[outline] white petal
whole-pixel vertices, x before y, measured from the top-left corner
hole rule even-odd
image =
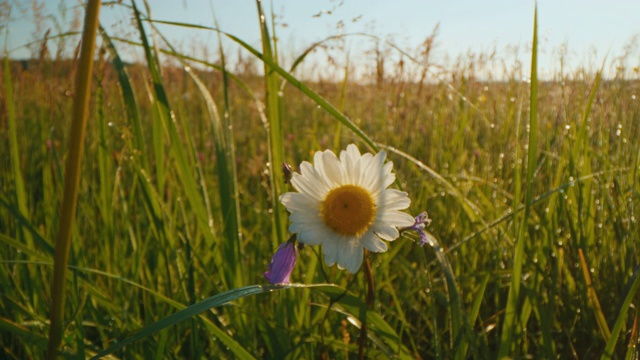
[[[318,200],[322,200],[325,194],[329,191],[329,187],[317,171],[307,162],[301,164],[301,171],[302,175],[294,173],[291,182],[295,189],[310,195]]]
[[[313,166],[320,178],[321,178],[330,186],[328,187],[333,187],[333,184],[329,184],[328,180],[325,174],[323,158],[323,152],[319,151],[318,151],[314,153],[314,157]]]
[[[383,241],[378,238],[371,230],[365,234],[361,240],[361,243],[363,247],[372,252],[376,252],[378,253],[387,251],[387,244]]]
[[[363,249],[358,240],[354,238],[343,238],[338,240],[339,244],[338,261],[338,268],[346,268],[349,272],[353,273],[357,272],[360,267],[362,263],[363,257]]]
[[[330,236],[323,244],[323,250],[325,262],[329,267],[335,264],[338,259],[338,240]]]
[[[391,162],[387,162],[384,167],[383,171],[385,174],[383,183],[382,187],[386,189],[389,186],[395,181],[396,177],[394,173],[392,173],[393,163]]]
[[[394,226],[399,228],[412,226],[414,223],[414,218],[410,215],[406,213],[398,211],[384,211],[377,214],[376,222],[380,221],[387,225]]]
[[[323,162],[325,174],[328,179],[336,185],[340,185],[344,183],[343,179],[344,177],[344,171],[343,167],[341,163],[332,151],[325,151],[323,154]]]
[[[348,146],[346,151],[342,151],[340,155],[340,160],[342,164],[345,171],[344,176],[344,183],[359,185],[361,172],[360,169],[360,160],[361,156],[359,150],[355,145],[352,144]]]
[[[394,189],[386,189],[380,194],[380,198],[378,206],[384,211],[399,210],[403,210],[409,207],[411,202],[406,192],[401,191]]]
[[[322,220],[320,216],[312,211],[298,211],[290,214],[290,220],[292,223],[304,225],[305,224],[321,224]]]
[[[382,185],[386,177],[385,169],[383,168],[383,164],[387,154],[383,151],[375,155],[371,160],[366,168],[362,168],[362,185],[370,191],[374,197],[377,196],[382,189]]]
[[[324,194],[322,191],[322,189],[317,182],[309,181],[309,178],[295,174],[294,174],[292,178],[291,182],[295,189],[301,193],[305,193],[312,197],[318,201],[322,200]]]
[[[393,226],[380,222],[382,223],[377,223],[372,226],[372,230],[381,238],[385,240],[392,241],[399,237],[399,231]]]
[[[320,175],[320,174],[314,166],[307,162],[304,162],[301,166],[301,172],[303,176],[307,182],[317,182],[316,186],[325,192],[329,190],[329,187],[326,182],[323,176]]]
[[[330,238],[333,234],[326,230],[324,224],[319,224],[315,225],[310,225],[302,232],[298,233],[298,240],[302,243],[309,245],[314,245],[327,244],[326,239]]]
[[[319,208],[319,201],[315,198],[308,194],[304,193],[288,192],[280,196],[280,201],[286,208],[289,212],[300,211],[307,211],[310,209],[315,209]]]
[[[304,222],[300,221],[296,221],[291,223],[288,228],[291,233],[302,233],[312,231],[323,225],[323,224],[318,222],[312,221],[308,221]]]
[[[300,173],[301,175],[306,177],[312,175],[315,171],[312,164],[306,161],[303,161],[300,165]]]

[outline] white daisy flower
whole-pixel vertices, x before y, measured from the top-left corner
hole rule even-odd
[[[375,155],[368,153],[361,155],[357,147],[352,144],[341,152],[339,158],[330,150],[315,153],[313,165],[305,161],[300,166],[300,174],[294,172],[291,183],[298,192],[289,192],[282,195],[279,199],[291,214],[289,231],[298,234],[297,238],[302,243],[310,245],[322,245],[325,262],[330,266],[337,263],[339,268],[355,273],[360,268],[363,258],[363,248],[373,252],[383,252],[387,250],[387,245],[383,240],[392,241],[399,237],[398,228],[409,227],[414,224],[414,217],[400,210],[408,209],[410,202],[407,192],[386,188],[395,181],[395,176],[392,172],[393,162],[385,162],[386,154],[383,150]]]

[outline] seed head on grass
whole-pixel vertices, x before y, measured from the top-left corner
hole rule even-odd
[[[352,273],[357,272],[363,261],[363,248],[376,253],[387,251],[387,245],[383,240],[392,241],[399,237],[398,228],[408,227],[414,225],[414,217],[400,210],[408,209],[410,202],[407,193],[394,189],[386,189],[395,181],[395,176],[392,172],[393,162],[385,162],[386,153],[382,151],[374,155],[370,153],[361,154],[357,147],[352,144],[341,152],[339,158],[330,150],[316,152],[314,156],[314,164],[304,161],[300,166],[300,173],[292,173],[291,184],[298,192],[288,192],[282,195],[280,200],[290,213],[291,224],[288,230],[297,235],[298,242],[309,245],[322,245],[325,262],[330,266],[337,263],[339,269],[346,269]]]

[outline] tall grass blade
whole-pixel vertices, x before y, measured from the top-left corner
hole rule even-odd
[[[0,206],[8,210],[11,215],[24,230],[29,232],[34,241],[38,248],[44,251],[49,255],[53,255],[55,251],[53,246],[42,236],[29,220],[22,214],[18,208],[14,203],[10,203],[7,199],[0,195]]]
[[[229,81],[229,73],[226,66],[226,58],[224,49],[222,45],[222,38],[220,33],[216,32],[218,43],[218,50],[220,57],[220,69],[222,76],[222,87],[224,110],[222,120],[223,139],[225,140],[224,152],[226,163],[219,166],[220,172],[224,169],[226,169],[224,176],[228,177],[228,192],[222,202],[224,221],[226,239],[233,244],[229,244],[233,249],[234,256],[233,261],[238,266],[235,271],[236,278],[236,286],[240,286],[244,281],[243,276],[244,272],[239,269],[241,263],[240,259],[244,254],[244,250],[242,246],[241,219],[239,197],[236,157],[236,150],[234,136],[234,129],[231,116],[231,107]],[[214,17],[215,26],[218,27],[217,17]]]
[[[266,111],[268,122],[269,144],[269,172],[271,189],[272,193],[271,195],[274,235],[274,246],[285,241],[286,217],[286,213],[282,205],[279,200],[279,196],[283,193],[284,185],[284,178],[281,169],[281,167],[284,162],[284,138],[282,130],[282,119],[280,113],[281,102],[279,92],[279,78],[278,73],[274,70],[273,65],[277,65],[277,55],[273,50],[266,19],[262,6],[261,0],[256,0],[256,4],[258,12],[262,43],[266,105]]]
[[[94,58],[94,52],[98,22],[98,16],[101,4],[100,0],[89,0],[87,4],[78,71],[76,75],[75,94],[73,109],[71,129],[69,140],[67,161],[65,171],[65,182],[58,233],[55,245],[54,268],[52,286],[52,305],[50,317],[50,326],[47,359],[54,359],[62,338],[64,329],[65,287],[66,283],[66,274],[74,219],[77,206],[77,201],[81,172],[81,166],[84,144],[84,139],[88,114],[88,107]]]
[[[97,359],[113,353],[127,345],[143,339],[160,331],[168,327],[191,318],[199,314],[204,311],[220,306],[235,300],[258,294],[293,288],[300,288],[317,287],[322,289],[323,287],[330,288],[334,285],[326,284],[309,285],[297,284],[282,284],[280,285],[253,285],[231,290],[215,295],[190,306],[148,326],[140,330],[133,335],[119,342],[96,355],[91,359]],[[254,359],[249,353],[241,347],[231,349],[238,358],[245,359]]]
[[[229,140],[225,135],[224,125],[221,119],[214,101],[206,86],[190,68],[186,68],[186,70],[198,88],[205,101],[206,106],[214,135],[216,159],[216,166],[218,178],[218,189],[221,205],[222,218],[224,229],[225,239],[223,243],[223,250],[225,253],[225,262],[234,267],[234,271],[226,271],[224,275],[227,277],[227,283],[232,287],[237,287],[241,285],[241,273],[239,265],[241,264],[241,247],[239,235],[238,210],[236,179],[234,171],[230,163],[230,152],[231,152]]]
[[[623,327],[627,318],[628,309],[632,306],[632,302],[637,293],[640,286],[640,268],[636,268],[634,273],[630,280],[627,293],[620,305],[618,314],[605,347],[604,353],[601,359],[610,359],[614,356],[614,351]],[[631,336],[630,341],[637,341],[637,323],[634,326],[636,336]],[[637,315],[635,320],[637,321]]]
[[[335,286],[333,287],[322,287],[318,289],[334,298],[339,298],[339,300],[333,304],[331,310],[339,312],[348,316],[350,322],[357,327],[360,327],[362,323],[366,323],[368,329],[367,336],[389,357],[397,357],[403,359],[415,358],[415,355],[410,352],[404,345],[396,332],[377,312],[373,310],[359,298],[347,293],[340,287]]]
[[[537,134],[538,130],[537,119],[538,85],[537,71],[538,39],[537,10],[537,5],[536,3],[534,14],[534,22],[531,61],[530,90],[530,106],[529,115],[528,138],[527,166],[526,171],[524,214],[520,222],[518,230],[513,259],[513,266],[510,285],[502,328],[498,358],[504,358],[511,355],[514,348],[513,343],[513,336],[516,331],[516,324],[518,317],[518,306],[520,295],[520,289],[526,237],[526,230],[528,226],[530,211],[533,195],[533,182],[534,172],[537,166]]]
[[[168,24],[187,27],[191,28],[206,29],[217,31],[221,33],[247,50],[253,55],[269,66],[270,69],[276,72],[290,84],[298,89],[310,99],[353,132],[357,136],[369,146],[374,152],[378,152],[380,149],[372,139],[345,115],[341,112],[333,105],[294,76],[289,72],[280,67],[272,58],[264,55],[246,42],[231,34],[217,29],[204,26],[200,26],[169,21],[156,21],[156,23]]]
[[[589,301],[589,305],[594,314],[601,334],[606,342],[609,340],[611,333],[602,310],[598,297],[591,279],[589,268],[584,256],[582,249],[578,249],[580,260],[581,269],[584,277],[587,294],[586,294]]]
[[[109,142],[107,138],[108,130],[108,125],[104,113],[104,102],[103,77],[101,73],[98,77],[98,85],[96,93],[96,97],[98,141],[98,167],[100,187],[99,193],[100,209],[100,214],[102,218],[102,228],[105,234],[104,239],[107,270],[113,263],[114,254],[116,247],[114,246],[115,228],[113,206],[113,183],[112,178],[114,174],[110,150]],[[97,70],[100,73],[102,69]]]
[[[10,156],[12,172],[12,176],[15,184],[15,199],[17,202],[19,211],[27,221],[30,219],[27,203],[27,199],[24,180],[20,165],[20,154],[18,142],[15,114],[13,95],[13,88],[11,76],[11,71],[9,63],[9,57],[5,50],[4,61],[4,74],[5,92],[8,122],[8,126],[10,149]],[[29,232],[25,231],[19,225],[24,240],[29,247],[33,247],[33,240]]]
[[[640,344],[640,338],[638,337],[639,331],[638,332],[639,324],[639,317],[637,312],[634,317],[634,321],[632,326],[631,333],[629,339],[629,343],[627,347],[627,351],[625,356],[625,360],[638,360],[640,357],[640,352],[638,348]]]
[[[202,235],[208,240],[208,244],[212,246],[214,239],[213,219],[209,217],[202,199],[198,194],[198,186],[196,181],[186,152],[184,148],[176,126],[173,112],[171,110],[161,77],[160,69],[160,65],[157,58],[152,51],[146,37],[146,33],[143,26],[140,14],[134,2],[132,2],[136,19],[140,33],[147,62],[148,68],[151,74],[153,82],[153,92],[155,109],[169,138],[171,146],[169,150],[176,168],[176,172],[182,184],[186,196],[193,210],[201,230]],[[158,186],[160,190],[164,189],[163,183],[159,182]],[[162,136],[160,133],[154,133],[154,138],[158,138]],[[163,150],[156,148],[156,153]],[[164,159],[157,159],[155,160],[164,162]],[[157,162],[155,166],[161,166]],[[164,173],[159,175],[164,177]]]
[[[428,245],[432,247],[442,270],[445,276],[446,288],[448,294],[449,300],[450,315],[449,320],[451,328],[451,333],[450,344],[452,349],[456,349],[454,356],[455,359],[462,359],[466,358],[466,352],[468,348],[468,344],[467,339],[461,331],[462,326],[464,325],[466,320],[463,319],[462,306],[458,286],[456,282],[454,273],[450,263],[447,258],[442,247],[436,237],[427,232]]]
[[[132,85],[124,63],[107,32],[100,26],[100,33],[104,43],[111,56],[112,62],[115,69],[122,94],[122,98],[125,104],[125,109],[127,116],[128,123],[133,128],[133,142],[136,156],[142,158],[142,162],[145,169],[149,169],[147,162],[147,157],[144,143],[144,139],[138,107],[138,105]]]

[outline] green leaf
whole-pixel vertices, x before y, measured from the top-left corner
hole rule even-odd
[[[329,289],[335,287],[330,284],[304,285],[302,284],[279,284],[277,285],[253,285],[227,291],[223,293],[215,295],[190,306],[171,315],[140,330],[133,335],[117,343],[94,356],[92,359],[96,359],[111,354],[129,344],[141,340],[166,328],[193,317],[207,310],[245,297],[287,289],[296,288],[312,288]],[[239,359],[253,359],[253,356],[238,344],[234,342],[231,344],[225,343],[229,348]]]

